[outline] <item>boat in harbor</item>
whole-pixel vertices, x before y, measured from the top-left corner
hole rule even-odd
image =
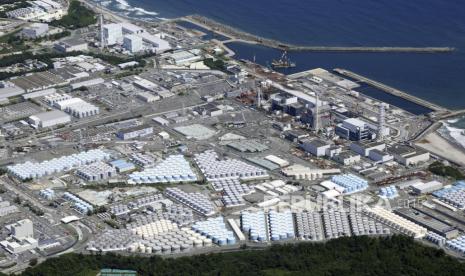
[[[287,51],[284,51],[280,59],[276,60],[277,59],[273,60],[271,64],[273,68],[292,68],[296,67],[296,63],[291,61],[288,56],[287,53]]]

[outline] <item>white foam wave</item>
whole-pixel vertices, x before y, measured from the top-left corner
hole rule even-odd
[[[134,10],[142,14],[151,15],[155,16],[159,14],[156,12],[148,11],[142,8],[136,7],[135,6]]]
[[[444,126],[447,131],[447,134],[452,138],[459,144],[463,147],[465,148],[465,130],[460,128],[451,127],[448,123],[444,123]]]

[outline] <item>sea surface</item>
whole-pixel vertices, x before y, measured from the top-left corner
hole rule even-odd
[[[290,73],[320,67],[330,70],[334,68],[344,68],[377,80],[416,96],[420,97],[451,109],[465,109],[465,1],[459,0],[263,0],[93,0],[112,10],[134,18],[153,20],[177,17],[195,13],[203,15],[254,34],[296,44],[323,46],[445,46],[457,48],[456,52],[445,54],[379,53],[291,53],[290,58],[297,63],[297,67],[284,73]],[[229,46],[236,51],[237,57],[252,60],[254,56],[257,62],[266,65],[281,54],[276,50],[258,46],[235,43]]]

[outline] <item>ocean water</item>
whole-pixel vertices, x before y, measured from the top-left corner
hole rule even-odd
[[[292,70],[299,71],[320,67],[330,70],[337,67],[347,69],[395,87],[411,94],[453,109],[465,109],[465,5],[463,0],[290,0],[232,0],[226,1],[198,0],[94,0],[111,9],[131,17],[149,20],[176,17],[196,13],[201,14],[251,33],[296,44],[324,46],[446,46],[458,48],[455,52],[447,54],[364,53],[291,53],[290,58],[297,63],[298,67]],[[238,58],[251,59],[255,56],[257,61],[265,65],[281,54],[277,51],[263,47],[239,44],[234,44],[230,47],[236,51]]]

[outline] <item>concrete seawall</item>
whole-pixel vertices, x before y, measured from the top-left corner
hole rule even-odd
[[[312,46],[296,45],[282,42],[254,35],[232,27],[218,22],[200,15],[191,15],[178,19],[188,21],[204,28],[218,33],[231,38],[228,42],[240,42],[253,44],[257,44],[277,49],[291,51],[336,52],[391,52],[398,53],[402,52],[409,53],[448,53],[452,52],[456,49],[452,47],[362,47],[343,47],[321,46]]]
[[[360,75],[350,71],[344,69],[340,69],[336,68],[334,71],[342,75],[368,84],[381,90],[385,92],[412,102],[431,109],[434,111],[438,111],[443,112],[447,110],[443,107],[419,98],[402,91],[376,81]]]

